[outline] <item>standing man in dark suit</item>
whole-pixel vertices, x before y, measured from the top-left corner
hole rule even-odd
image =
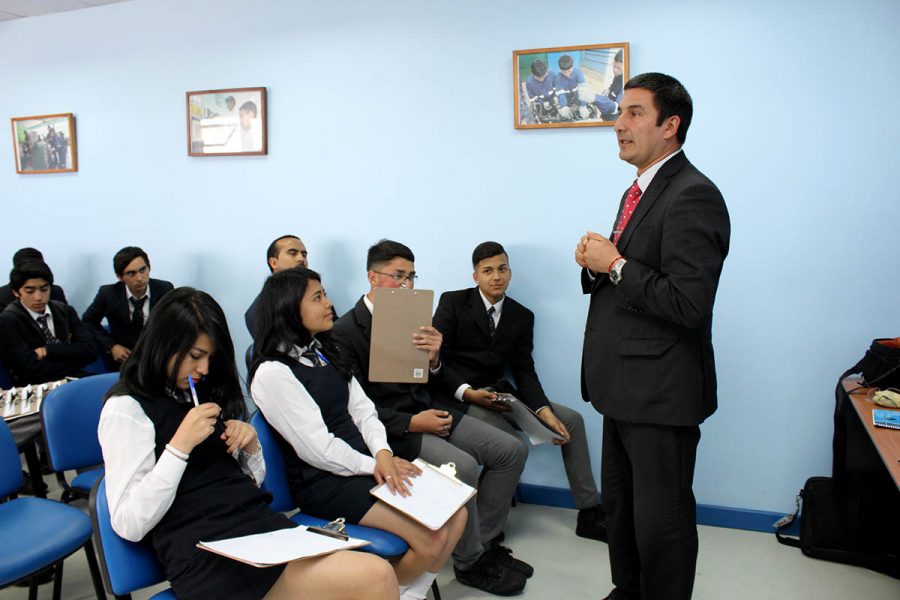
[[[17,300],[9,305],[0,315],[0,357],[8,369],[16,386],[49,382],[72,376],[79,377],[84,375],[82,369],[96,359],[97,349],[88,331],[78,318],[77,313],[68,305],[50,298],[53,274],[44,262],[31,260],[23,262],[10,273],[10,285]]]
[[[298,266],[308,267],[308,252],[302,240],[294,235],[288,234],[275,239],[270,244],[266,252],[267,265],[271,273]],[[255,330],[258,316],[261,291],[255,298],[245,313],[245,322],[252,339],[255,335]]]
[[[414,288],[416,276],[413,253],[406,245],[390,240],[381,240],[369,249],[367,257],[367,278],[371,289],[335,324],[331,334],[341,349],[353,361],[357,377],[367,396],[376,404],[379,420],[385,425],[390,446],[398,456],[411,460],[417,457],[436,465],[454,462],[460,480],[478,489],[478,494],[466,505],[469,515],[464,532],[453,553],[454,569],[458,582],[497,595],[512,595],[522,590],[534,570],[529,565],[513,557],[509,549],[490,542],[500,535],[510,509],[510,503],[527,458],[517,439],[481,421],[467,416],[456,406],[444,406],[434,403],[425,385],[417,384],[370,382],[368,375],[375,288]],[[442,334],[431,326],[413,334],[414,343],[420,350],[428,352],[432,378],[441,376],[440,351]],[[479,478],[479,466],[484,467]]]
[[[113,259],[114,271],[119,282],[101,286],[92,303],[83,314],[82,319],[112,367],[117,369],[130,355],[145,322],[151,311],[164,295],[173,289],[173,284],[167,281],[150,278],[150,263],[147,253],[139,247],[125,247],[116,253]],[[103,318],[107,320],[109,333],[102,326]]]
[[[509,407],[495,400],[497,392],[511,393],[537,413],[538,417],[565,439],[561,442],[563,462],[578,513],[576,535],[605,542],[605,515],[593,477],[583,418],[577,411],[548,399],[537,376],[532,355],[534,313],[506,294],[512,275],[506,250],[498,242],[484,242],[475,248],[472,257],[476,287],[444,293],[441,297],[434,318],[434,325],[443,335],[441,354],[444,371],[440,379],[432,384],[444,401],[454,403],[472,416],[516,437],[527,454],[527,442],[517,434],[511,419],[506,418]],[[505,378],[508,372],[514,382]]]
[[[35,260],[43,262],[44,261],[42,253],[38,250],[34,248],[27,247],[20,249],[14,253],[12,260],[14,268],[26,261]],[[16,301],[11,285],[7,284],[0,287],[0,313],[4,310],[6,306]],[[67,301],[63,289],[54,283],[51,287],[50,299],[60,301],[66,305]]]
[[[604,417],[601,472],[608,527],[611,571],[615,588],[607,598],[617,600],[686,600],[692,596],[697,554],[696,507],[692,486],[701,423],[716,410],[716,381],[711,331],[714,300],[723,264],[729,248],[730,224],[725,202],[717,187],[691,164],[681,150],[692,116],[692,100],[683,85],[668,75],[647,72],[627,82],[616,127],[620,158],[637,168],[637,179],[622,200],[611,240],[591,231],[578,242],[574,258],[582,270],[583,291],[591,296],[583,349],[582,393]]]

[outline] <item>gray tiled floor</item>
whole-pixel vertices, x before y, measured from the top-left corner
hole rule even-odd
[[[806,558],[797,550],[777,544],[772,535],[710,527],[700,527],[700,552],[694,596],[695,600],[841,600],[850,598],[864,600],[898,600],[900,596],[900,581],[863,569]],[[533,564],[536,572],[520,598],[524,600],[601,600],[611,588],[606,544],[574,537],[575,511],[521,504],[513,509],[506,529],[508,545],[514,549],[516,556]],[[83,551],[66,560],[63,595],[66,600],[90,599],[94,597]],[[444,600],[477,600],[498,598],[458,584],[454,579],[452,569],[449,565],[440,573],[439,582]],[[0,600],[18,600],[27,598],[26,589],[8,588],[0,591]],[[42,586],[40,598],[50,598],[50,586]],[[135,600],[145,600],[150,593],[134,594]]]

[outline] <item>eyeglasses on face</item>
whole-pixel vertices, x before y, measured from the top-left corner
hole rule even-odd
[[[414,272],[409,274],[401,272],[389,273],[378,271],[373,271],[373,272],[389,277],[393,279],[400,284],[402,284],[407,281],[414,285],[419,276]]]

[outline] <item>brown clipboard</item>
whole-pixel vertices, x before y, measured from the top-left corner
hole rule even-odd
[[[368,379],[372,382],[405,383],[427,383],[429,374],[428,354],[414,346],[412,336],[421,326],[431,326],[434,292],[430,290],[395,288],[375,288],[373,299],[373,315]]]

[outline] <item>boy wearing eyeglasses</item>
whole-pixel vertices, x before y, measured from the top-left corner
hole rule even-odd
[[[174,289],[171,282],[150,278],[150,261],[145,251],[138,247],[129,246],[118,251],[113,258],[113,266],[118,282],[100,287],[92,303],[83,314],[82,319],[100,348],[109,367],[116,370],[130,355],[144,324],[155,306],[164,295]],[[104,329],[101,322],[106,319],[109,330]]]

